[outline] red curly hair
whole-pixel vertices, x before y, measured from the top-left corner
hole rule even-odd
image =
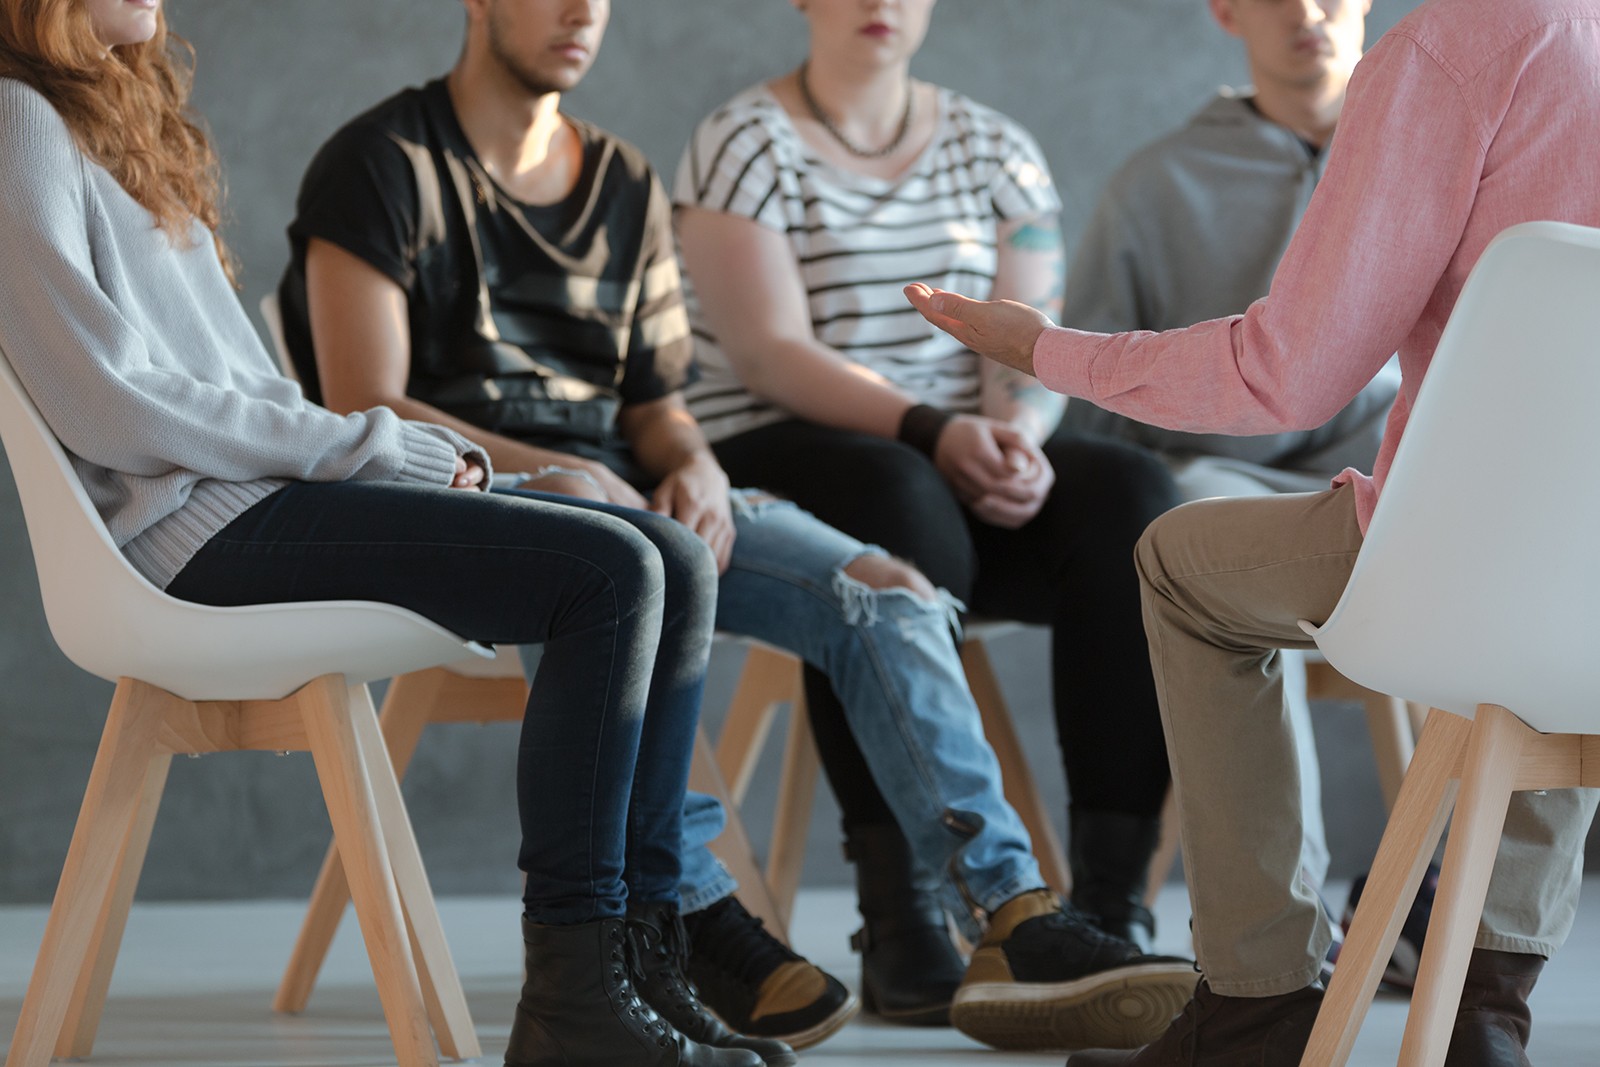
[[[150,41],[107,49],[97,36],[82,0],[0,0],[0,75],[15,78],[41,92],[60,113],[85,154],[108,171],[133,198],[150,212],[158,226],[179,244],[186,243],[195,219],[211,231],[223,266],[233,278],[232,262],[220,238],[221,188],[218,160],[204,131],[191,116],[187,107],[193,78],[193,48],[167,29],[164,12],[157,11],[157,31]]]

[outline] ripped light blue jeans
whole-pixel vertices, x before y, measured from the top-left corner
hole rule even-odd
[[[945,593],[931,602],[904,588],[874,589],[844,572],[854,560],[882,552],[832,528],[791,503],[748,490],[734,490],[732,502],[736,536],[730,566],[719,582],[715,622],[717,630],[755,639],[792,653],[829,676],[874,778],[908,840],[918,867],[945,874],[946,907],[970,938],[979,935],[972,908],[991,913],[1017,894],[1045,886],[1023,823],[1003,797],[998,762],[986,740],[959,659],[955,638],[957,604]],[[722,831],[726,817],[716,799],[690,792],[683,808],[681,911],[695,912],[733,893],[737,884],[706,846]],[[537,649],[526,649],[523,660],[530,668]]]
[[[717,629],[750,637],[792,653],[828,675],[873,776],[909,842],[917,864],[927,870],[947,873],[947,907],[970,936],[978,934],[972,907],[991,912],[1017,894],[1044,886],[1024,824],[1003,797],[998,762],[987,742],[960,663],[955,638],[957,605],[946,593],[930,601],[905,588],[872,588],[844,572],[859,557],[884,553],[832,528],[793,504],[748,491],[734,491],[736,538],[729,568],[718,583]],[[686,854],[681,892],[687,912],[712,889],[701,858]],[[685,809],[686,838],[701,818]]]

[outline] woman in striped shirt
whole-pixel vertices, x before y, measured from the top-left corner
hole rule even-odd
[[[1040,148],[1021,126],[957,93],[909,78],[909,64],[926,30],[934,0],[793,0],[810,25],[811,49],[801,68],[740,93],[698,126],[676,178],[677,223],[703,374],[687,398],[733,480],[791,497],[827,522],[910,560],[979,614],[1052,626],[1057,721],[1070,790],[1075,903],[1108,931],[1149,946],[1152,920],[1139,903],[1169,776],[1130,557],[1136,538],[1150,520],[1177,502],[1162,464],[1133,446],[1053,436],[1063,409],[1034,379],[983,360],[921,320],[900,292],[911,280],[1056,308],[1063,274],[1057,198]],[[825,685],[808,684],[812,719],[851,841],[877,839],[892,820]],[[918,883],[902,849],[853,849],[868,927],[868,973],[886,939],[873,929],[879,911],[915,911]],[[940,973],[926,961],[953,952],[930,923],[915,950],[920,975]]]

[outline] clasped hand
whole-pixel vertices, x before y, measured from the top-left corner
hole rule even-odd
[[[992,525],[1013,529],[1025,524],[1037,514],[1054,485],[1055,475],[1049,460],[1027,436],[1003,422],[977,415],[957,415],[947,424],[939,438],[934,457],[935,465],[962,501],[980,519]]]

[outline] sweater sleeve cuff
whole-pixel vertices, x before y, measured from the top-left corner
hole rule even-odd
[[[1040,334],[1035,343],[1032,354],[1035,377],[1050,390],[1070,396],[1094,400],[1090,374],[1092,340],[1099,336],[1059,327],[1049,327]]]
[[[453,439],[455,435],[441,427],[433,427],[413,422],[403,422],[402,427],[402,439],[404,447],[404,459],[394,478],[399,482],[449,486],[454,478],[456,458],[463,454]]]

